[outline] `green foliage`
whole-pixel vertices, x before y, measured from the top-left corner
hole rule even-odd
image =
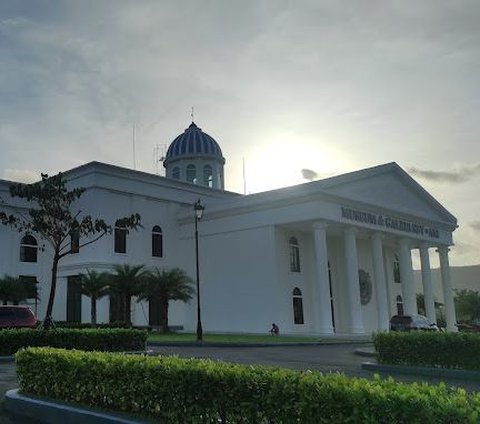
[[[79,285],[81,294],[86,296],[90,298],[91,302],[91,326],[96,328],[97,322],[97,300],[109,294],[109,287],[110,279],[108,273],[98,273],[93,270],[87,270],[87,274],[82,276]]]
[[[144,351],[148,332],[139,330],[127,329],[58,329],[45,330],[35,329],[6,329],[0,330],[0,355],[12,355],[20,349],[29,346],[47,346],[70,349],[92,350],[103,351]]]
[[[91,328],[91,324],[82,322],[57,321],[54,321],[54,327],[59,328],[69,328],[84,329]],[[113,328],[130,328],[126,323],[122,322],[111,322],[107,323],[97,323],[96,328],[110,329]]]
[[[35,293],[35,284],[29,281],[25,281],[18,277],[14,277],[7,275],[0,279],[0,302],[5,305],[9,302],[16,304],[29,298],[30,298],[32,293]]]
[[[455,306],[458,316],[467,321],[478,320],[480,319],[480,295],[477,291],[464,289],[462,290],[456,290],[455,302]]]
[[[124,265],[116,265],[112,268],[114,272],[109,275],[110,283],[110,291],[113,296],[111,315],[111,320],[124,322],[131,326],[131,300],[133,296],[139,295],[146,280],[148,274],[144,269],[144,265],[138,265],[134,266],[126,264]]]
[[[144,300],[155,301],[159,302],[159,322],[164,332],[168,331],[168,308],[170,300],[179,300],[187,303],[192,297],[195,292],[192,279],[180,268],[174,268],[161,270],[157,269],[153,272],[147,274],[138,297],[138,301]]]
[[[480,394],[467,395],[464,390],[424,384],[401,384],[390,380],[373,380],[350,378],[340,374],[323,374],[315,372],[240,365],[196,359],[181,359],[177,357],[151,357],[62,350],[47,348],[31,348],[17,352],[16,359],[20,388],[23,393],[133,414],[160,422],[179,423],[368,423],[477,423],[480,415]]]
[[[379,363],[416,366],[437,367],[460,369],[480,370],[480,334],[476,333],[427,332],[414,331],[412,332],[402,332],[380,333],[374,335],[373,339]]]
[[[62,173],[50,177],[46,174],[41,174],[41,181],[31,184],[13,183],[9,188],[11,197],[17,197],[31,203],[27,216],[17,211],[9,214],[0,211],[0,223],[15,228],[20,232],[35,232],[53,248],[53,254],[51,276],[50,293],[46,311],[45,322],[50,322],[51,318],[56,289],[58,262],[64,257],[77,251],[81,248],[95,242],[108,233],[112,232],[112,227],[102,219],[94,219],[89,215],[83,215],[74,205],[86,190],[80,187],[71,189],[67,188],[65,179]],[[119,220],[119,225],[129,229],[136,229],[140,224],[140,217],[137,213]],[[82,241],[71,243],[70,236]]]

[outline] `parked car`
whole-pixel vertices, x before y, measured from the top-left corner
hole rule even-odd
[[[27,306],[22,306],[0,305],[0,329],[5,328],[35,328],[37,324],[37,320],[33,312]]]
[[[430,322],[427,317],[421,315],[413,314],[411,315],[396,315],[391,318],[390,323],[390,331],[409,331],[413,330],[436,331],[440,331],[436,324]]]

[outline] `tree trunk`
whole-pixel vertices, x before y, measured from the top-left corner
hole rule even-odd
[[[159,303],[160,313],[160,324],[162,328],[162,332],[167,333],[168,331],[168,310],[169,304],[168,299],[165,299],[161,298]]]
[[[52,323],[52,314],[54,301],[55,297],[57,280],[57,273],[59,258],[58,252],[56,252],[54,256],[52,265],[51,274],[51,284],[49,298],[46,311],[44,323],[44,328],[49,329]]]
[[[94,328],[96,327],[97,316],[96,305],[96,300],[97,300],[95,296],[92,296],[91,299],[91,327]]]
[[[124,313],[125,321],[127,326],[130,327],[132,326],[131,317],[131,297],[130,295],[126,295],[125,298],[124,309]]]

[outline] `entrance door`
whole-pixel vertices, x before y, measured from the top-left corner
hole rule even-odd
[[[79,285],[81,276],[76,275],[74,276],[67,276],[67,297],[66,314],[67,322],[81,322],[81,296],[80,285]]]
[[[153,299],[149,301],[149,325],[152,326],[160,326],[160,307],[159,300],[157,299]]]

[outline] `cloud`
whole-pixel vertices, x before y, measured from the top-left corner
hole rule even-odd
[[[468,225],[476,231],[480,232],[480,221],[474,221],[470,223],[470,224]]]
[[[453,183],[461,183],[466,182],[478,175],[480,175],[480,163],[475,164],[467,164],[460,166],[455,169],[451,171],[441,171],[421,169],[414,167],[410,167],[408,170],[411,174],[418,177],[429,181]]]
[[[4,178],[11,181],[26,183],[31,183],[39,180],[40,176],[38,172],[32,170],[24,169],[10,169],[6,168],[4,172]]]
[[[318,173],[310,169],[301,169],[301,173],[303,178],[307,180],[312,181],[318,177]]]

